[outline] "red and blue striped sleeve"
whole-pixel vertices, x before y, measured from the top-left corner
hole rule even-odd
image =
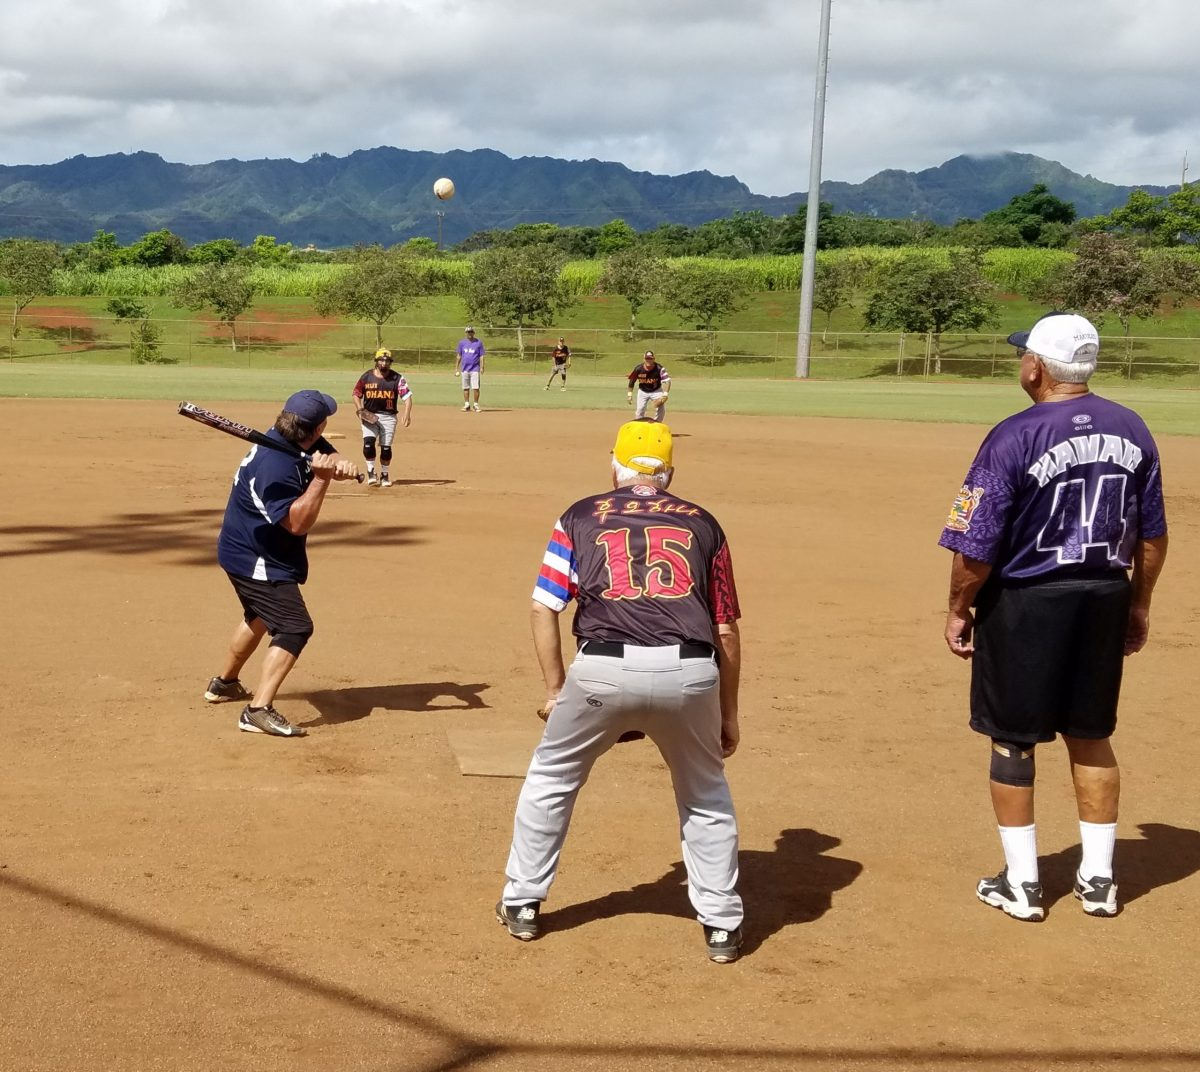
[[[556,524],[546,549],[533,593],[533,599],[557,612],[562,611],[570,600],[576,596],[578,589],[578,568],[573,545],[560,520]]]

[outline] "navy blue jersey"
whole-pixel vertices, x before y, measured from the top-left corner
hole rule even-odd
[[[1050,579],[1130,569],[1136,542],[1165,535],[1166,527],[1158,449],[1143,420],[1132,410],[1090,392],[1059,401],[1038,403],[1000,422],[985,439],[954,502],[939,542],[942,546],[991,565],[1002,580]]]
[[[218,560],[223,569],[233,575],[257,580],[305,582],[308,574],[306,536],[291,533],[281,524],[292,504],[311,483],[313,476],[308,460],[256,445],[250,449],[235,473],[217,545]],[[317,453],[333,454],[336,450],[322,438],[310,450]],[[288,442],[273,428],[266,435],[282,443]]]

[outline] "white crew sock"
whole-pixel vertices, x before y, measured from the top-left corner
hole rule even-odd
[[[375,467],[374,462],[368,461],[366,467],[368,476],[374,475]]]
[[[1112,864],[1117,824],[1098,824],[1080,821],[1079,825],[1082,848],[1082,856],[1079,872],[1085,879],[1098,878],[1111,878],[1113,874]]]
[[[1036,824],[1020,827],[998,827],[1007,866],[1009,882],[1015,885],[1028,882],[1037,882],[1039,878],[1036,838]]]

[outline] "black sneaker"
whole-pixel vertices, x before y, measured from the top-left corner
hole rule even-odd
[[[1111,877],[1105,878],[1097,877],[1085,879],[1077,871],[1073,892],[1074,896],[1081,901],[1083,909],[1088,915],[1106,918],[1115,917],[1119,911],[1117,896],[1117,886]]]
[[[539,921],[540,903],[536,902],[515,906],[509,906],[500,901],[495,908],[497,922],[506,926],[509,934],[520,941],[531,941],[539,936]]]
[[[1006,867],[996,876],[979,880],[976,896],[984,903],[1003,910],[1010,917],[1024,921],[1042,921],[1045,917],[1042,886],[1038,883],[1021,883],[1015,886],[1009,882]]]
[[[254,708],[248,705],[243,710],[239,718],[238,727],[244,731],[286,737],[303,737],[308,732],[301,727],[290,724],[271,704],[263,708]]]
[[[743,940],[742,930],[740,926],[734,930],[730,931],[705,925],[704,930],[707,951],[709,959],[716,963],[730,963],[738,959]]]
[[[211,679],[203,698],[210,703],[215,703],[227,701],[243,701],[252,698],[252,694],[242,685],[238,679],[227,681],[218,676]]]

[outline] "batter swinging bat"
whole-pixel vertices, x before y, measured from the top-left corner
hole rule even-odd
[[[311,460],[311,455],[291,445],[274,440],[259,431],[191,403],[185,401],[179,403],[178,411],[181,415],[246,441],[297,457]],[[365,479],[360,473],[356,479],[359,484]]]

